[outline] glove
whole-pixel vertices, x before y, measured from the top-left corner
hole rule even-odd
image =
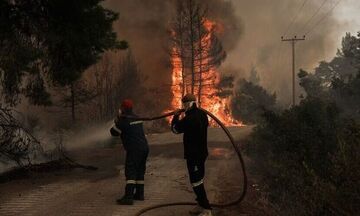
[[[115,126],[111,128],[110,131],[111,136],[120,136],[120,133],[113,128],[117,126]]]

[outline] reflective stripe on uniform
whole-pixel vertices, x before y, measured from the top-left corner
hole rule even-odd
[[[203,179],[200,180],[200,181],[193,183],[192,182],[192,187],[197,187],[203,184]]]
[[[144,122],[142,121],[133,121],[135,122],[130,122],[130,125],[140,124]]]
[[[135,182],[137,183],[135,184],[144,184],[144,180],[139,180]]]
[[[116,132],[121,133],[121,130],[118,128],[117,127],[115,124],[112,128],[116,131]]]
[[[134,180],[128,180],[127,179],[126,184],[136,184],[136,181]]]

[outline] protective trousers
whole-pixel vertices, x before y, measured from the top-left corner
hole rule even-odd
[[[205,209],[211,209],[211,207],[207,198],[207,196],[204,185],[205,165],[205,161],[197,161],[187,160],[187,166],[191,184],[196,195],[196,200],[200,206],[204,208]]]
[[[128,196],[132,196],[133,194],[132,188],[136,189],[138,194],[140,192],[143,196],[144,184],[144,179],[146,168],[146,162],[148,155],[148,151],[130,150],[126,152],[125,171],[126,181],[128,190],[126,192]]]

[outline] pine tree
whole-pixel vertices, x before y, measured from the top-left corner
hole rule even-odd
[[[197,94],[200,106],[201,104],[201,97],[204,96],[203,88],[206,86],[211,86],[216,77],[207,75],[212,70],[219,66],[223,62],[226,57],[226,53],[223,49],[222,45],[215,33],[215,29],[208,17],[208,12],[207,8],[196,0],[188,0],[186,1],[178,1],[177,6],[177,12],[171,30],[171,58],[179,59],[180,62],[175,62],[174,67],[181,69],[182,77],[182,83],[180,84],[182,88],[182,95],[186,92],[194,94]]]
[[[7,103],[14,106],[20,102],[20,95],[22,94],[28,97],[41,96],[34,100],[35,104],[40,104],[39,99],[45,99],[45,105],[48,100],[46,93],[39,95],[26,92],[35,86],[29,85],[23,92],[24,81],[34,79],[39,81],[37,88],[41,87],[41,91],[46,91],[46,88],[54,84],[62,87],[70,86],[79,79],[84,71],[90,66],[97,62],[103,52],[109,49],[126,48],[126,42],[119,42],[112,27],[113,23],[117,20],[118,14],[110,10],[105,9],[101,4],[101,0],[85,1],[60,0],[29,1],[25,0],[15,1],[5,0],[0,2],[0,76],[2,96]]]

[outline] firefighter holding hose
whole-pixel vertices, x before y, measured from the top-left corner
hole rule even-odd
[[[146,167],[146,162],[148,155],[149,151],[148,142],[147,142],[143,128],[143,122],[136,120],[137,116],[133,112],[133,101],[127,99],[122,102],[119,115],[117,117],[114,121],[114,126],[110,130],[111,136],[120,136],[126,153],[125,170],[126,184],[125,191],[125,195],[121,198],[117,200],[117,203],[121,205],[132,205],[134,200],[144,200],[144,178]]]
[[[196,102],[196,97],[191,94],[186,94],[182,100],[183,107],[185,110],[185,117],[180,119],[181,110],[178,110],[172,119],[171,128],[174,133],[178,134],[183,133],[184,157],[186,159],[188,172],[193,190],[196,195],[196,200],[198,204],[195,208],[190,211],[191,214],[202,216],[212,216],[212,211],[206,193],[204,185],[205,166],[205,162],[208,156],[207,141],[208,118],[206,113],[197,107]]]

